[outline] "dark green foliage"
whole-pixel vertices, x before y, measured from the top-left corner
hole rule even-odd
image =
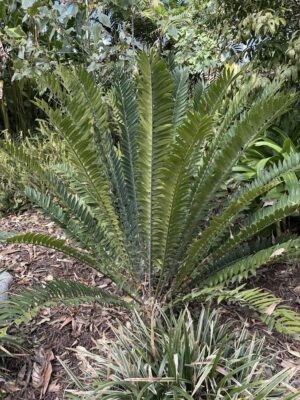
[[[165,63],[152,50],[149,56],[142,52],[139,57],[139,73],[133,77],[117,71],[108,104],[103,90],[96,85],[92,77],[82,68],[70,71],[61,66],[55,74],[44,79],[43,83],[57,102],[57,108],[53,108],[43,101],[37,102],[48,117],[48,123],[41,122],[42,131],[47,135],[55,133],[58,142],[63,141],[68,156],[65,163],[49,167],[41,166],[38,159],[10,143],[3,144],[3,150],[44,183],[47,190],[26,189],[26,193],[32,201],[38,204],[65,232],[73,242],[32,233],[2,238],[7,242],[30,243],[48,246],[79,259],[110,278],[116,285],[140,304],[147,298],[162,301],[166,299],[175,300],[195,289],[234,282],[248,276],[260,267],[290,256],[297,257],[299,240],[294,238],[278,244],[273,244],[246,254],[241,250],[262,230],[299,209],[299,181],[295,182],[278,202],[267,208],[260,208],[255,214],[247,213],[250,205],[271,189],[281,184],[285,175],[300,168],[300,155],[295,153],[268,169],[262,169],[253,183],[241,186],[229,197],[223,185],[232,175],[232,169],[239,161],[243,153],[271,124],[291,107],[295,97],[281,91],[282,82],[276,80],[257,93],[250,106],[243,111],[238,108],[238,99],[247,95],[251,89],[242,87],[230,102],[227,97],[224,108],[224,97],[232,88],[237,76],[232,68],[225,68],[219,79],[205,89],[200,97],[198,92],[193,107],[188,107],[187,75],[184,70],[169,71]],[[284,312],[286,328],[296,318],[294,334],[300,330],[298,317]],[[141,283],[145,280],[148,287],[144,294],[141,290]],[[277,308],[276,319],[281,318],[281,308]],[[256,310],[262,315],[266,312],[261,306]],[[229,260],[228,253],[237,255]],[[28,302],[28,310],[34,306]]]

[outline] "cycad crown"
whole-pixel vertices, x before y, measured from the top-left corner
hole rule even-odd
[[[121,289],[138,303],[142,303],[141,281],[146,280],[148,289],[146,295],[161,300],[167,295],[170,300],[197,288],[192,297],[206,295],[207,286],[220,285],[209,292],[221,297],[220,286],[245,278],[259,267],[288,255],[298,257],[300,240],[293,238],[277,245],[267,243],[258,249],[246,243],[262,230],[299,209],[300,191],[298,183],[273,206],[261,209],[252,215],[243,217],[251,202],[280,183],[283,175],[300,167],[300,155],[295,154],[268,170],[263,170],[255,180],[237,190],[228,198],[223,186],[244,151],[275,120],[288,110],[294,100],[293,96],[280,92],[281,82],[276,80],[263,89],[250,107],[246,102],[251,87],[242,87],[231,99],[226,95],[236,81],[237,76],[232,68],[226,66],[218,79],[199,96],[198,90],[193,102],[189,100],[188,73],[180,69],[170,72],[165,63],[151,51],[149,57],[144,52],[139,55],[139,73],[135,78],[117,70],[113,80],[113,88],[107,96],[83,68],[71,72],[60,66],[55,75],[44,78],[44,84],[60,105],[55,109],[42,100],[37,101],[49,120],[41,123],[41,130],[46,134],[55,128],[58,140],[64,140],[69,156],[65,163],[44,169],[40,167],[39,161],[12,144],[5,145],[3,150],[22,163],[49,188],[46,194],[30,188],[26,190],[27,196],[38,205],[63,229],[74,244],[36,233],[28,233],[19,235],[5,234],[2,239],[9,243],[30,243],[51,247],[80,260],[111,279]],[[72,299],[72,289],[84,295],[84,286],[59,283],[44,287],[52,302]],[[263,314],[270,303],[269,294],[253,291],[248,303],[246,296],[242,302],[254,307]],[[86,287],[86,298],[97,297],[97,301],[110,302],[116,299]],[[300,319],[293,314],[282,326],[298,332],[300,328]],[[30,303],[27,291],[24,302],[31,308],[38,303],[37,298]],[[241,296],[228,291],[230,299],[240,301]],[[40,305],[45,304],[45,296],[40,295]],[[239,217],[239,228],[234,224]]]

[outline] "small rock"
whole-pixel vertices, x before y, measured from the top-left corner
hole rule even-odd
[[[293,290],[295,294],[300,295],[300,285],[296,286]]]
[[[0,274],[0,302],[3,302],[7,300],[8,298],[8,289],[13,279],[12,275],[9,273],[5,271],[1,273]]]

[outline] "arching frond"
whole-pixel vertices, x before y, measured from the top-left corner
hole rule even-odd
[[[184,297],[181,301],[186,302],[190,302],[202,298],[216,299],[218,303],[223,301],[235,303],[245,306],[257,313],[260,319],[271,329],[275,327],[278,332],[293,334],[298,340],[300,337],[300,315],[285,306],[279,305],[282,303],[282,299],[277,298],[270,293],[258,288],[250,289],[246,289],[242,286],[232,290],[227,290],[222,287],[216,287],[208,288],[202,290],[193,292]]]
[[[269,125],[274,120],[285,112],[294,99],[289,96],[282,95],[280,96],[265,97],[251,108],[235,126],[230,129],[224,138],[216,149],[215,154],[210,160],[206,160],[201,168],[195,184],[194,191],[190,206],[190,213],[184,228],[181,248],[181,253],[185,252],[187,247],[199,232],[199,228],[209,208],[211,200],[231,171],[233,167],[240,157],[242,152],[254,138],[263,132]]]
[[[94,303],[98,304],[119,306],[125,308],[130,308],[130,303],[124,301],[119,298],[96,287],[90,287],[78,282],[58,280],[54,280],[45,284],[24,290],[21,294],[14,295],[5,305],[5,307],[1,307],[0,314],[0,321],[5,321],[10,323],[5,328],[1,330],[1,334],[7,331],[8,327],[13,324],[19,325],[28,322],[37,315],[41,308],[57,305],[63,305],[68,307],[78,305],[85,303]]]
[[[254,252],[256,253],[245,256],[241,255],[240,259],[222,265],[222,258],[218,260],[221,265],[215,267],[213,263],[208,263],[202,266],[198,272],[193,276],[208,277],[202,280],[201,285],[205,285],[212,286],[220,284],[227,284],[246,279],[250,273],[254,275],[259,267],[274,263],[287,257],[293,258],[293,254],[299,256],[300,243],[299,239],[291,239],[289,240],[267,248]]]
[[[213,217],[208,227],[201,234],[199,239],[193,242],[188,252],[187,258],[182,268],[184,274],[187,274],[195,265],[198,261],[205,258],[209,250],[219,243],[223,237],[225,232],[229,230],[230,225],[251,202],[256,198],[267,192],[283,181],[280,178],[288,172],[300,167],[300,155],[296,153],[277,165],[275,165],[269,170],[258,176],[258,178],[248,185],[235,193],[224,208],[223,212],[221,211],[219,215]],[[276,219],[273,215],[271,218],[275,220]],[[262,230],[261,226],[258,230]]]
[[[111,241],[120,257],[126,262],[127,257],[123,247],[124,241],[123,233],[120,227],[119,220],[114,208],[112,198],[110,194],[110,185],[98,157],[98,153],[93,145],[91,120],[84,119],[84,128],[81,123],[79,126],[75,125],[72,118],[67,115],[63,116],[59,110],[50,109],[45,102],[40,102],[41,107],[48,116],[51,124],[59,131],[61,136],[65,138],[66,143],[70,151],[70,156],[77,173],[83,179],[85,183],[84,187],[86,195],[90,197],[90,202],[94,204],[94,208],[99,209],[103,226],[106,226],[107,234],[111,237]],[[71,104],[70,107],[79,119],[82,112],[78,105]]]
[[[33,232],[29,232],[24,234],[5,233],[0,235],[0,241],[4,242],[8,244],[12,243],[29,244],[38,245],[56,250],[68,256],[72,257],[85,264],[111,279],[122,290],[130,295],[132,294],[132,290],[128,288],[127,284],[120,272],[111,264],[108,265],[105,259],[102,265],[101,260],[95,260],[93,257],[79,249],[76,249],[68,245],[66,241],[62,239],[58,239],[55,237],[43,234]]]
[[[199,105],[198,103],[197,109],[200,113],[204,114],[208,113],[213,115],[219,108],[221,103],[224,99],[225,94],[230,86],[234,81],[237,78],[238,74],[234,72],[234,67],[227,65],[223,70],[219,78],[210,85],[207,88],[204,93],[200,98]]]
[[[179,245],[178,236],[178,232],[184,223],[188,210],[187,206],[189,201],[190,193],[190,167],[193,155],[193,148],[196,146],[201,146],[209,133],[210,135],[213,124],[213,119],[209,116],[202,117],[197,113],[190,113],[187,119],[179,129],[179,134],[177,140],[172,146],[168,160],[167,160],[163,178],[166,183],[164,189],[164,207],[162,210],[165,216],[166,225],[168,229],[160,232],[159,239],[163,271],[175,261],[173,257],[174,253]]]

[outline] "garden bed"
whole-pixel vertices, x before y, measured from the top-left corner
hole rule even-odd
[[[17,334],[24,336],[26,349],[18,358],[7,359],[4,366],[7,370],[9,378],[2,380],[2,387],[7,393],[6,399],[12,400],[23,399],[62,399],[65,389],[70,387],[70,381],[59,361],[64,361],[72,371],[79,374],[78,361],[72,350],[79,346],[83,346],[89,349],[93,346],[93,341],[111,334],[110,326],[118,320],[126,321],[130,316],[121,309],[96,305],[84,305],[68,309],[62,307],[46,308],[25,328]],[[37,284],[48,282],[55,278],[75,280],[93,286],[104,288],[114,294],[117,290],[111,282],[89,268],[70,258],[65,257],[60,253],[37,246],[18,245],[0,246],[0,262],[14,277],[13,284],[10,290],[15,293],[24,288]],[[224,305],[222,314],[225,319],[233,319],[237,325],[246,321],[251,331],[266,335],[267,340],[265,350],[273,355],[274,351],[278,351],[278,367],[288,367],[300,365],[300,345],[289,337],[268,332],[265,326],[252,318],[243,310],[231,305]],[[282,264],[262,269],[252,285],[272,290],[276,295],[284,299],[295,309],[300,310],[300,269],[298,264]],[[61,238],[62,232],[49,220],[36,211],[28,211],[20,215],[13,215],[0,219],[1,231],[35,231],[51,234]],[[293,387],[300,387],[300,377],[293,381]],[[196,315],[197,304],[192,307]]]

